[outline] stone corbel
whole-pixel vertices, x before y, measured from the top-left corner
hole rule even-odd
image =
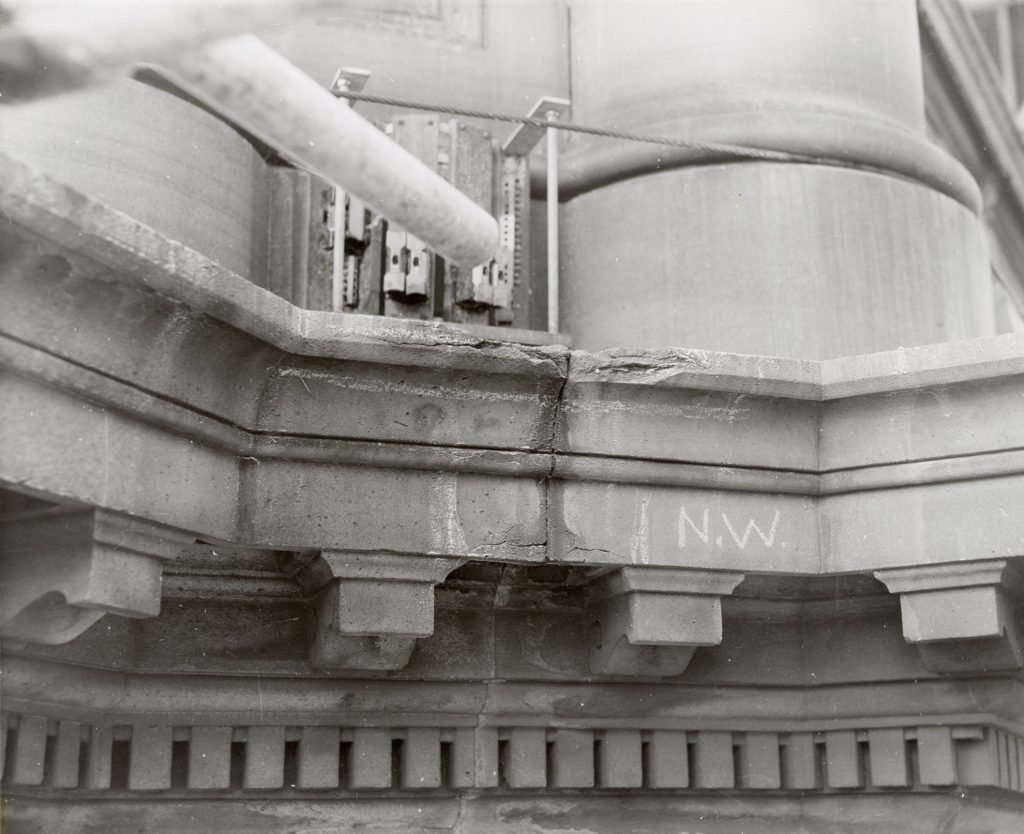
[[[101,510],[56,508],[26,514],[0,522],[0,630],[6,639],[45,644],[62,644],[76,638],[107,613],[136,618],[153,617],[159,613],[163,562],[176,557],[194,538],[178,531],[135,518]]]
[[[730,594],[743,578],[744,574],[683,568],[622,568],[600,576],[589,585],[587,604],[592,633],[590,668],[596,674],[641,676],[669,676],[682,674],[698,647],[718,645],[722,639],[721,597]]]
[[[1005,559],[979,561],[878,571],[874,574],[892,592],[900,595],[904,639],[916,645],[926,668],[944,673],[969,673],[1017,670],[1024,667],[1024,634],[1021,611],[1024,598],[1024,576]]]
[[[417,640],[432,635],[434,628],[434,587],[465,560],[455,558],[378,553],[324,551],[312,558],[290,557],[282,568],[295,579],[307,594],[316,596],[315,632],[310,647],[310,660],[313,666],[321,668],[357,670],[397,670],[407,666]]]

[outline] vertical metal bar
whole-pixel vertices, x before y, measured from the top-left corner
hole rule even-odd
[[[332,227],[333,240],[332,283],[332,311],[337,312],[343,311],[344,305],[345,233],[346,229],[345,190],[337,185],[334,190],[334,207]],[[351,87],[351,82],[345,78],[338,78],[332,91],[336,93],[348,91]],[[339,98],[338,105],[348,107],[352,105],[349,99]]]
[[[559,320],[559,260],[558,243],[559,239],[558,222],[559,199],[557,130],[549,126],[546,130],[547,146],[547,266],[548,288],[548,332],[554,333],[558,332]],[[545,118],[550,121],[556,121],[559,114],[557,110],[548,110]]]

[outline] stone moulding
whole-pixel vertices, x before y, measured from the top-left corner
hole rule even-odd
[[[802,791],[927,790],[980,786],[1018,794],[1024,792],[1024,736],[1005,725],[930,718],[929,723],[818,727],[806,721],[801,728],[742,730],[692,728],[682,725],[638,729],[622,718],[617,727],[545,726],[506,720],[482,726],[421,724],[338,724],[329,720],[309,725],[259,724],[243,726],[216,723],[166,724],[154,716],[136,724],[115,724],[28,712],[7,713],[0,718],[7,754],[5,786],[10,795],[31,795],[34,787],[46,785],[48,797],[55,791],[89,795],[131,792],[232,792],[289,790],[343,793],[396,789],[420,792],[601,790],[605,789]]]
[[[0,609],[3,613],[0,631],[7,640],[51,644],[64,643],[76,638],[108,612],[134,618],[158,616],[160,610],[162,565],[194,540],[177,530],[103,510],[71,509],[0,520],[0,553],[3,559],[3,580],[0,584]]]
[[[1024,430],[1017,405],[1024,394],[1024,335],[1006,336],[817,362],[685,350],[570,352],[565,347],[510,344],[446,327],[302,311],[177,242],[14,161],[0,156],[0,201],[7,219],[0,248],[2,277],[12,303],[0,308],[0,359],[6,396],[0,399],[0,481],[35,494],[123,514],[142,524],[165,524],[190,536],[276,550],[341,552],[537,564],[547,561],[600,569],[719,571],[740,574],[859,574],[1024,557],[1024,518],[1009,509],[1024,501]],[[323,634],[340,634],[338,600],[355,579],[336,577],[322,597]],[[609,602],[602,628],[625,636],[631,628]],[[379,630],[402,643],[377,653],[398,663],[412,634]],[[1020,601],[1000,596],[1007,611]]]

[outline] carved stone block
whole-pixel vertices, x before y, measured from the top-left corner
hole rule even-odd
[[[177,556],[183,547],[194,542],[194,538],[181,532],[135,518],[101,510],[57,507],[18,515],[0,523],[0,553],[2,557],[2,581],[0,585],[0,629],[6,638],[45,644],[61,644],[76,638],[108,612],[130,617],[155,617],[160,609],[162,562]]]
[[[904,638],[917,646],[924,665],[932,671],[947,673],[968,673],[1014,670],[1024,667],[1024,625],[1021,613],[1024,596],[1024,577],[1007,560],[996,559],[970,563],[937,565],[903,569],[878,571],[874,574],[891,592],[900,594]]]
[[[680,674],[685,670],[697,647],[720,644],[722,636],[721,596],[731,593],[743,578],[741,573],[669,568],[642,569],[625,567],[600,576],[589,587],[588,610],[592,625],[591,671],[597,674],[670,676]]]
[[[434,589],[463,559],[376,553],[324,551],[312,557],[289,556],[281,568],[293,577],[307,593],[316,595],[315,633],[310,646],[310,660],[314,667],[371,670],[398,670],[407,664],[418,639],[432,635],[434,628]]]

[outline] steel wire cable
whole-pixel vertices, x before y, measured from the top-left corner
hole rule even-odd
[[[449,115],[526,125],[596,136],[679,148],[705,154],[735,158],[767,161],[800,162],[820,164],[824,162],[842,162],[808,155],[730,144],[704,142],[668,137],[660,137],[564,122],[411,101],[344,90],[335,90],[333,95],[350,100],[407,109],[441,113]]]

